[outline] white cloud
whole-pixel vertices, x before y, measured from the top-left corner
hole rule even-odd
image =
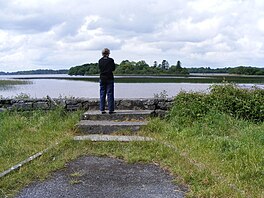
[[[114,0],[110,2],[105,0],[77,0],[73,1],[59,0],[8,0],[10,1],[0,0],[0,69],[5,71],[44,68],[65,68],[87,62],[96,62],[100,57],[102,48],[108,46],[111,50],[117,63],[125,59],[136,60],[145,60],[152,64],[154,60],[161,61],[166,58],[172,65],[179,59],[185,66],[206,65],[213,67],[222,67],[232,65],[240,65],[247,64],[259,66],[263,66],[264,52],[263,42],[264,38],[264,4],[262,0],[174,0],[148,0],[144,1],[138,0]]]

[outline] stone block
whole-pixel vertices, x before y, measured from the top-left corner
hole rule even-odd
[[[50,108],[50,104],[49,106],[48,102],[35,102],[37,103],[33,103],[33,109],[49,110],[48,109]]]
[[[13,100],[9,99],[0,99],[0,105],[4,106],[7,105],[11,105],[12,104],[11,101]]]
[[[70,100],[65,100],[66,105],[76,105],[80,102],[77,100],[72,99]]]
[[[56,104],[63,107],[64,108],[66,108],[66,100],[64,99],[54,99],[54,100]],[[52,105],[57,106],[55,104],[54,105],[52,101],[50,101],[51,107]]]
[[[145,109],[151,110],[155,110],[156,109],[156,105],[149,105],[145,107],[147,108]]]
[[[133,109],[133,104],[131,100],[120,100],[119,104],[118,109]]]
[[[66,106],[66,110],[70,111],[74,111],[82,109],[82,104],[80,103],[73,105],[68,105]]]
[[[98,110],[99,108],[99,103],[100,103],[98,99],[92,99],[90,100],[85,100],[82,104],[84,110]]]
[[[12,107],[13,110],[17,110],[28,111],[33,110],[33,103],[31,102],[24,102],[20,101],[20,102],[13,104]]]
[[[82,109],[87,111],[88,109],[89,111],[89,103],[90,102],[86,101],[82,103]]]

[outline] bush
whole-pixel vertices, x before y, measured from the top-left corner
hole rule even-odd
[[[188,119],[191,121],[199,118],[205,116],[208,112],[213,110],[228,114],[236,118],[248,120],[256,122],[263,122],[264,118],[264,90],[254,87],[251,89],[240,89],[237,85],[231,84],[225,84],[223,85],[215,85],[211,86],[209,94],[201,93],[190,93],[182,92],[176,96],[173,107],[170,114],[170,117],[177,117],[177,119],[185,118],[184,120]]]

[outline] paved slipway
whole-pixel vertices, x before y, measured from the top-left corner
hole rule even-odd
[[[59,197],[68,198],[90,198],[149,198],[147,197],[156,198],[183,198],[185,193],[183,189],[172,183],[173,178],[167,172],[155,165],[151,164],[129,164],[117,159],[105,157],[84,156],[67,164],[66,165],[65,169],[53,173],[51,177],[45,181],[41,182],[36,182],[23,189],[15,198],[61,198]]]

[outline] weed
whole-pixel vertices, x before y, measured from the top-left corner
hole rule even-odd
[[[20,100],[24,99],[22,100],[26,99],[30,99],[31,96],[28,94],[24,93],[20,92],[22,93],[16,95],[14,98],[15,99],[22,99]]]
[[[69,175],[72,177],[81,177],[83,174],[79,172],[75,172]]]
[[[169,96],[168,95],[166,90],[163,90],[162,92],[155,94],[154,93],[154,98],[157,99],[165,99]]]
[[[80,180],[71,180],[68,182],[72,185],[74,185],[82,183],[82,181]]]

